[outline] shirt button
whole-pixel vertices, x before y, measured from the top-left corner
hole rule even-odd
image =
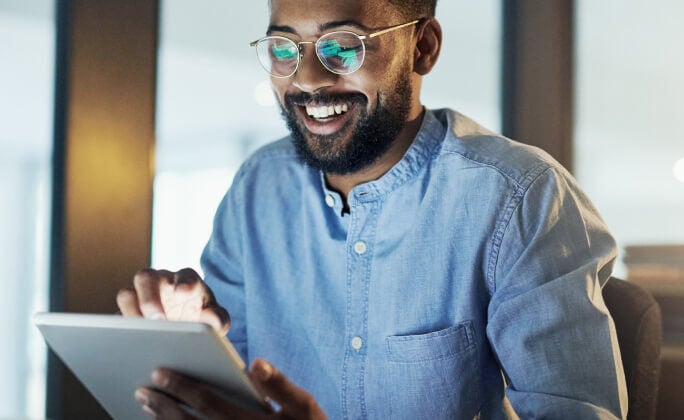
[[[353,246],[354,251],[358,254],[360,255],[364,254],[367,250],[367,246],[365,242],[361,241],[357,241]]]
[[[332,207],[334,207],[335,203],[335,199],[334,198],[331,194],[327,194],[325,198],[325,202],[327,206]]]
[[[357,337],[353,337],[351,341],[351,346],[354,350],[358,350],[362,348],[363,343],[362,339],[360,337],[356,336]]]

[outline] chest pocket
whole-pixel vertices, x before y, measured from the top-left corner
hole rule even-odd
[[[391,362],[400,363],[412,363],[428,361],[451,357],[475,348],[475,341],[473,335],[473,329],[470,321],[466,321],[439,331],[424,334],[401,336],[391,336],[386,338],[388,358]]]
[[[392,377],[385,383],[394,385],[388,394],[393,418],[472,418],[480,409],[480,383],[476,341],[474,329],[471,321],[465,321],[441,330],[424,334],[386,337],[386,348],[389,365],[388,373]]]

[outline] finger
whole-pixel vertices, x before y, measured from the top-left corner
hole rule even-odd
[[[213,291],[208,287],[204,281],[202,281],[204,292],[204,298],[203,313],[201,319],[213,326],[218,331],[224,335],[229,331],[231,323],[230,313],[224,308],[218,304]]]
[[[178,288],[174,285],[170,283],[163,283],[160,289],[161,293],[162,303],[168,320],[195,321],[199,321],[201,310],[202,312],[202,292],[201,287],[193,286],[188,286],[194,289],[187,290],[182,288]]]
[[[119,290],[117,294],[116,299],[117,305],[121,313],[125,317],[141,317],[142,315],[139,306],[137,295],[133,289],[129,288]]]
[[[280,405],[283,413],[296,418],[324,418],[323,412],[311,394],[298,387],[288,380],[285,375],[263,359],[256,359],[250,370],[250,376],[259,383],[259,388]]]
[[[189,302],[194,301],[193,297],[198,296],[202,298],[201,311],[199,314],[199,321],[208,324],[223,336],[228,332],[230,325],[230,316],[226,309],[217,304],[215,297],[212,291],[201,278],[199,274],[191,268],[184,268],[175,273],[174,278],[175,290],[187,295]]]
[[[189,285],[193,286],[202,284],[202,280],[200,276],[194,269],[190,268],[183,268],[175,273],[173,277],[175,285]]]
[[[173,420],[185,420],[196,419],[181,407],[179,402],[164,394],[147,388],[138,388],[135,393],[135,399],[142,404],[142,410],[153,418],[157,418]]]
[[[202,282],[204,289],[204,297],[205,301],[204,302],[205,306],[218,303],[213,292],[209,287],[203,280]]]
[[[168,281],[167,278],[163,277],[155,270],[148,268],[139,271],[134,278],[134,284],[137,295],[138,302],[141,313],[145,318],[158,319],[166,319],[165,313],[163,307],[160,292],[161,282]]]
[[[205,287],[198,273],[189,268],[185,268],[177,272],[172,272],[165,270],[158,271],[162,277],[169,279],[168,283],[163,281],[160,287],[160,292],[162,304],[167,319],[175,321],[199,321],[205,299]]]
[[[216,304],[210,304],[202,310],[199,321],[210,325],[222,336],[226,335],[230,328],[230,316],[227,310]]]
[[[202,307],[216,303],[216,301],[213,293],[204,282],[196,271],[191,268],[184,268],[173,274],[174,291],[188,296],[188,298],[196,296],[200,298]]]
[[[210,418],[223,418],[229,414],[231,418],[254,418],[254,414],[238,407],[221,398],[203,383],[181,374],[165,369],[161,368],[155,370],[152,374],[152,382],[163,391],[178,399],[183,401],[199,415]]]

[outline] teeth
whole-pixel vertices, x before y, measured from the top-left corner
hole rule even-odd
[[[326,118],[330,116],[343,114],[349,110],[349,105],[345,103],[346,104],[340,104],[328,106],[317,106],[319,107],[311,106],[306,106],[306,111],[308,115],[314,118],[321,119]]]

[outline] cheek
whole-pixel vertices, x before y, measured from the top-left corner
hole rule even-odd
[[[386,42],[379,46],[368,59],[369,70],[378,75],[378,82],[386,87],[395,83],[400,78],[399,76],[407,72],[412,72],[413,60],[413,51],[410,44],[396,40],[393,42],[388,38]]]
[[[369,108],[375,108],[379,95],[391,88],[392,78],[388,76],[387,68],[379,65],[377,69],[375,66],[368,66],[368,68],[363,68],[355,73],[353,82],[348,83],[346,87],[350,91],[356,91],[361,93],[366,96]]]
[[[370,94],[366,95],[375,100],[377,96],[377,92],[382,92],[392,88],[400,71],[405,71],[404,65],[399,61],[404,61],[392,56],[377,56],[372,59],[367,61],[359,71],[359,83],[366,87]]]
[[[281,104],[284,104],[284,97],[290,85],[287,81],[287,79],[277,78],[271,77],[271,84],[272,90],[275,96]]]

